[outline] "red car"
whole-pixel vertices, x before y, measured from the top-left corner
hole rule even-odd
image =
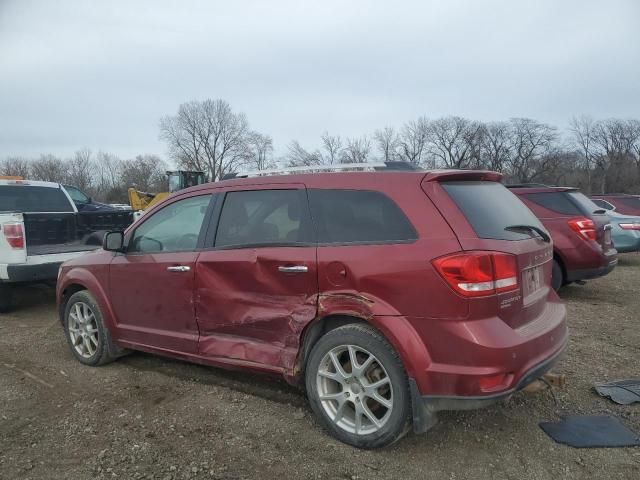
[[[591,198],[596,204],[608,210],[614,210],[618,213],[626,215],[640,216],[640,199],[637,195],[623,194],[602,194],[598,195],[592,195]]]
[[[410,428],[422,433],[436,422],[436,411],[475,408],[503,399],[549,370],[567,344],[566,308],[550,287],[553,255],[552,243],[542,225],[522,202],[500,183],[500,174],[485,171],[381,172],[326,173],[235,179],[201,185],[177,192],[150,210],[126,231],[106,234],[104,248],[62,265],[57,290],[60,316],[72,354],[85,365],[101,365],[131,350],[140,350],[219,367],[267,372],[283,376],[290,383],[305,385],[311,407],[324,427],[337,438],[356,447],[371,448],[391,444]]]
[[[603,210],[575,188],[567,187],[550,187],[534,185],[535,186],[508,186],[530,208],[550,233],[554,243],[552,286],[557,290],[568,283],[601,277],[611,272],[617,264],[617,251],[614,247],[611,237],[611,227],[609,218]]]

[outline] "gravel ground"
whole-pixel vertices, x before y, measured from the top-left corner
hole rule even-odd
[[[355,479],[382,478],[512,479],[603,478],[640,479],[640,449],[575,449],[553,443],[537,426],[539,421],[557,420],[561,414],[615,414],[636,432],[640,432],[640,405],[622,407],[598,396],[592,389],[592,382],[639,376],[640,370],[640,255],[624,255],[613,274],[582,286],[569,286],[561,292],[569,307],[571,334],[570,349],[554,371],[567,374],[567,388],[555,392],[519,393],[506,402],[480,411],[443,413],[439,425],[425,435],[410,435],[389,449],[362,452],[333,440],[317,426],[301,392],[275,379],[202,367],[137,353],[102,368],[86,368],[71,358],[55,315],[53,290],[46,287],[26,287],[19,296],[20,306],[13,314],[0,316],[0,479],[68,479],[153,478],[157,479],[332,478]]]

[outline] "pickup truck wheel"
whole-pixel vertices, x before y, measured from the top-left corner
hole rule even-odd
[[[102,314],[93,296],[87,290],[77,292],[71,296],[65,307],[64,328],[66,337],[71,351],[78,361],[86,365],[95,366],[103,365],[112,361],[116,358],[111,349],[109,333],[104,324]]]
[[[554,259],[553,261],[552,274],[551,282],[552,288],[557,292],[565,284],[564,279],[563,270],[558,261]]]
[[[7,313],[12,309],[13,305],[13,293],[11,285],[9,285],[4,283],[0,283],[0,313]]]
[[[370,327],[357,324],[351,324],[330,331],[317,342],[310,354],[305,376],[307,394],[313,411],[327,430],[338,439],[355,447],[369,449],[390,445],[402,437],[409,430],[411,414],[408,380],[402,364],[396,352],[380,333]]]

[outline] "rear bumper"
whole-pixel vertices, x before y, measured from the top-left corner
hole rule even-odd
[[[544,360],[526,371],[514,387],[500,392],[484,396],[453,396],[421,395],[414,379],[409,379],[413,413],[413,428],[416,433],[423,433],[436,423],[435,412],[446,410],[469,410],[487,407],[505,399],[514,393],[522,389],[551,370],[564,352],[568,343],[566,339],[560,349]]]
[[[51,263],[31,264],[26,264],[6,265],[6,277],[1,280],[7,283],[15,283],[32,282],[53,280],[57,279],[58,270],[62,262],[49,262]]]
[[[567,270],[567,276],[566,281],[571,282],[581,280],[585,280],[597,278],[604,276],[610,273],[616,266],[618,262],[617,255],[616,257],[608,261],[608,263],[602,266],[596,268],[580,269]]]

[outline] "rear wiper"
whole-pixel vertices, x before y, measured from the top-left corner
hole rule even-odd
[[[540,228],[532,225],[512,225],[504,228],[504,230],[509,231],[523,231],[534,232],[538,234],[546,243],[550,243],[551,239],[547,232]]]

